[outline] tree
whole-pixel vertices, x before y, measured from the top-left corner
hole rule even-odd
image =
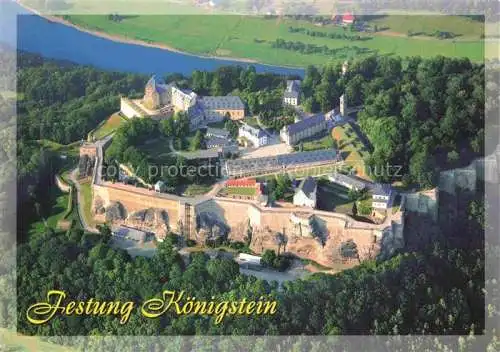
[[[228,130],[232,138],[235,139],[238,137],[238,130],[239,132],[238,124],[234,121],[230,119],[228,119],[225,123],[225,129]]]
[[[266,267],[273,267],[274,262],[277,256],[274,250],[266,249],[263,253],[260,260],[261,264],[262,265]]]
[[[165,137],[173,137],[175,133],[174,119],[173,118],[169,118],[161,121],[161,128],[162,132]]]
[[[198,150],[203,148],[205,144],[205,138],[203,133],[199,130],[198,130],[195,135],[191,143],[191,150],[194,151]]]
[[[451,150],[447,155],[448,162],[452,164],[456,163],[459,159],[460,158],[458,152],[454,150]]]

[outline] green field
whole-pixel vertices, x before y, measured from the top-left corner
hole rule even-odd
[[[368,23],[373,26],[377,25],[379,29],[385,28],[386,31],[393,33],[407,34],[408,31],[425,34],[431,33],[437,30],[440,31],[453,33],[464,39],[478,40],[484,32],[484,27],[481,23],[462,16],[419,15],[390,15],[388,16],[377,16]]]
[[[458,21],[454,16],[442,16],[439,28],[453,28],[460,27],[459,23],[467,22],[467,26],[462,26],[464,31],[470,31],[473,35],[455,38],[455,40],[441,40],[429,37],[407,37],[405,32],[400,36],[389,36],[384,32],[373,35],[360,33],[361,36],[370,36],[369,40],[359,41],[351,41],[321,37],[314,37],[299,33],[292,33],[288,31],[289,26],[300,27],[327,32],[344,32],[342,28],[331,26],[318,27],[308,22],[289,19],[266,19],[262,17],[229,15],[208,16],[200,15],[173,16],[169,15],[149,15],[129,16],[118,22],[108,19],[106,15],[73,15],[65,17],[76,25],[92,30],[118,36],[124,38],[159,44],[185,52],[202,55],[250,59],[259,62],[287,66],[304,66],[310,64],[322,65],[328,62],[349,59],[363,55],[378,54],[431,57],[439,54],[452,57],[468,57],[474,61],[482,61],[484,56],[484,42],[479,39],[479,33],[484,29],[481,23],[462,18]],[[313,44],[341,50],[335,57],[318,54],[304,54],[284,49],[275,49],[270,45],[278,38],[290,41],[300,41],[307,44]],[[418,16],[416,20],[406,21],[409,27],[414,23],[417,30],[423,24],[428,32],[435,27],[430,19],[421,25]],[[402,30],[402,25],[396,26],[401,20],[392,18],[402,16],[388,16],[376,21],[383,21]],[[368,50],[362,55],[355,47]]]
[[[97,140],[101,139],[112,133],[126,121],[119,113],[115,113],[102,123],[93,133],[94,138]]]

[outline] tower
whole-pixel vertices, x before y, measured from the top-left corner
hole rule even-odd
[[[151,78],[146,85],[145,90],[145,94],[143,100],[144,105],[148,108],[151,109],[158,109],[160,105],[161,101],[160,91],[157,80],[155,76],[152,76]]]
[[[344,75],[347,73],[349,64],[348,63],[347,59],[343,64],[342,67],[342,75],[346,76]]]
[[[340,113],[343,117],[347,115],[347,100],[344,93],[340,98]]]

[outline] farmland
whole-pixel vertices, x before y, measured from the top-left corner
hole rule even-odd
[[[482,61],[484,56],[484,43],[480,36],[484,29],[483,23],[454,16],[423,16],[426,20],[421,20],[419,16],[411,16],[411,21],[401,16],[382,16],[372,22],[389,29],[378,33],[369,33],[353,32],[364,40],[333,39],[328,37],[310,36],[304,33],[290,33],[289,27],[298,27],[311,30],[343,34],[346,29],[330,25],[319,28],[310,22],[288,18],[268,18],[253,16],[229,15],[208,16],[200,15],[172,16],[168,15],[128,16],[118,21],[111,20],[105,15],[71,15],[64,18],[76,25],[91,30],[102,32],[123,40],[138,40],[197,55],[242,58],[259,62],[287,66],[303,66],[311,64],[318,65],[365,55],[376,54],[431,57],[437,55],[456,57],[467,57],[474,61]],[[334,56],[317,53],[308,54],[282,48],[274,48],[273,44],[278,38],[287,41],[299,42],[336,50]],[[437,30],[450,31],[458,35],[456,38],[443,40],[427,36],[408,37],[406,29],[411,27],[415,32],[431,33]]]

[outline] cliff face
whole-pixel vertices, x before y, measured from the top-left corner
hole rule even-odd
[[[104,221],[109,216],[114,226],[122,224],[154,232],[160,240],[170,231],[182,232],[189,238],[201,243],[226,239],[237,241],[246,242],[251,233],[250,248],[257,253],[261,253],[266,249],[273,249],[282,253],[286,252],[304,258],[313,260],[325,266],[343,265],[347,267],[357,265],[360,261],[376,258],[379,254],[390,255],[402,242],[402,231],[397,231],[392,218],[380,225],[361,223],[341,214],[294,207],[290,208],[268,208],[260,206],[251,201],[234,200],[219,198],[202,200],[189,205],[186,199],[173,196],[160,196],[154,192],[117,184],[94,185],[94,205],[96,220]],[[342,249],[347,245],[355,247],[349,256]],[[120,216],[111,216],[119,212]],[[116,212],[117,204],[120,211]]]
[[[251,249],[257,253],[261,253],[266,249],[273,249],[277,252],[294,254],[302,258],[310,259],[326,266],[333,266],[337,264],[355,265],[364,260],[376,258],[380,253],[383,238],[386,246],[393,246],[393,238],[402,236],[401,232],[393,232],[393,226],[376,226],[368,224],[363,228],[363,224],[349,221],[347,217],[337,214],[303,209],[302,216],[314,222],[315,230],[313,234],[297,231],[297,209],[262,208],[250,203],[241,203],[227,200],[218,199],[205,202],[196,207],[196,212],[202,213],[209,217],[228,224],[231,229],[227,237],[233,241],[247,241],[249,224],[251,228]],[[356,246],[357,256],[347,256],[341,253],[342,246],[349,241],[353,242]]]

